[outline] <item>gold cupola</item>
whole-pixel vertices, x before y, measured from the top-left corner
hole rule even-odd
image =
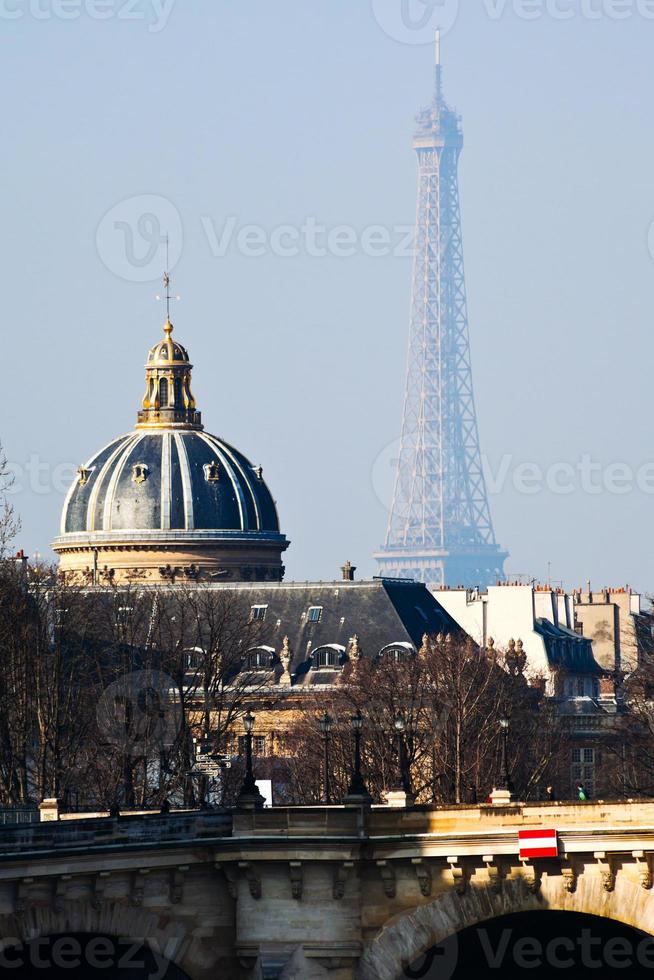
[[[187,351],[180,343],[172,339],[173,325],[168,317],[163,328],[164,338],[150,349],[146,364],[146,390],[142,402],[142,409],[138,413],[136,429],[164,428],[202,430],[201,413],[196,410],[196,403],[191,390],[191,376],[192,368]]]

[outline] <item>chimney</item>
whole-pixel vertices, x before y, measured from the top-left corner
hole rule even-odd
[[[353,566],[349,560],[341,567],[342,577],[343,582],[353,582],[355,576],[356,566]]]

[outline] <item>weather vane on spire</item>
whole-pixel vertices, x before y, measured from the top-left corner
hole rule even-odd
[[[172,296],[170,290],[171,279],[169,271],[169,236],[166,234],[166,269],[163,275],[164,295],[157,295],[156,299],[160,302],[163,298],[166,303],[166,324],[170,325],[170,304],[173,299],[179,301],[182,297],[179,295]]]

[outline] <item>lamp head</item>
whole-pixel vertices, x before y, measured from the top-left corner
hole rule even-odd
[[[352,717],[351,720],[352,727],[355,732],[361,732],[363,725],[363,718],[360,711],[358,711],[357,714]]]
[[[394,724],[395,730],[399,733],[403,732],[406,728],[406,719],[403,713],[399,712],[394,720]]]
[[[320,727],[323,734],[327,734],[331,731],[332,725],[332,719],[330,715],[326,711],[320,721]]]
[[[243,721],[246,733],[250,734],[252,731],[254,726],[255,716],[249,709],[244,717]]]

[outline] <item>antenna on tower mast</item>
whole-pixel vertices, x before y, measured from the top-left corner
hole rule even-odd
[[[437,28],[435,32],[435,94],[436,102],[440,105],[442,102],[442,72],[441,49],[441,29]]]

